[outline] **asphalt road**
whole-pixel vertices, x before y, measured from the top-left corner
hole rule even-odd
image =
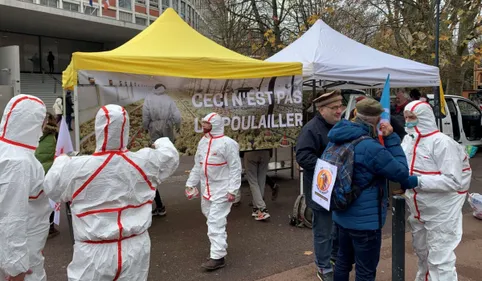
[[[288,217],[291,213],[294,201],[299,192],[298,179],[292,180],[289,171],[280,171],[275,179],[281,186],[280,196],[275,203],[270,200],[269,188],[266,189],[267,206],[272,216],[268,222],[258,222],[251,218],[251,209],[248,205],[251,196],[246,182],[242,183],[242,205],[234,208],[228,218],[228,247],[227,266],[217,272],[207,273],[201,270],[200,265],[209,255],[209,244],[205,219],[201,213],[199,200],[188,201],[184,196],[183,189],[186,178],[185,171],[191,168],[192,158],[188,157],[182,159],[179,169],[173,177],[161,187],[161,196],[167,208],[167,216],[163,218],[155,217],[149,231],[152,243],[150,270],[149,280],[190,281],[227,280],[232,281],[255,280],[313,262],[313,255],[306,255],[305,251],[313,251],[311,230],[298,228],[290,226]],[[72,257],[72,244],[64,212],[62,212],[60,229],[61,234],[48,241],[44,252],[46,259],[45,265],[49,281],[66,281],[66,268]],[[473,170],[472,192],[482,193],[482,157],[480,152],[471,162]],[[384,231],[384,236],[391,236],[391,219],[389,215]],[[289,152],[281,155],[280,159],[289,159]],[[469,212],[470,208],[466,205],[463,212]]]

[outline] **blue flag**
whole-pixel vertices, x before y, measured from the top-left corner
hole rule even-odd
[[[384,109],[384,111],[381,116],[382,121],[390,122],[390,74],[388,74],[383,90],[380,102],[382,106]]]
[[[384,110],[384,111],[381,116],[381,120],[380,123],[385,122],[391,123],[390,122],[390,74],[388,74],[383,90],[381,97],[380,102]],[[380,124],[379,123],[378,130],[379,140],[382,145],[384,145],[384,142],[382,134],[379,128],[380,128]]]

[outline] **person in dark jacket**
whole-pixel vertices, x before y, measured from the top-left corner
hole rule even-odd
[[[68,91],[66,95],[66,109],[65,107],[66,115],[66,122],[68,126],[69,130],[69,131],[73,131],[71,123],[72,123],[72,114],[74,113],[74,109],[73,107],[74,105],[72,99],[72,95],[70,91]]]
[[[43,134],[39,141],[39,144],[35,152],[35,156],[42,165],[44,169],[46,175],[54,161],[56,149],[56,145],[57,125],[55,117],[50,113],[48,112],[46,116],[47,122],[43,129]],[[54,212],[52,212],[50,216],[50,227],[49,234],[48,238],[51,238],[59,234],[59,231],[55,229],[54,224]]]
[[[311,208],[313,212],[312,225],[314,239],[315,261],[318,268],[317,277],[323,281],[329,281],[333,280],[333,270],[330,261],[331,256],[336,256],[336,247],[333,247],[334,254],[332,255],[332,235],[333,225],[331,212],[327,211],[311,200],[312,186],[312,180],[317,160],[321,156],[329,141],[328,137],[328,133],[335,124],[340,121],[343,109],[341,91],[334,91],[332,92],[323,94],[313,101],[318,111],[315,117],[308,122],[302,129],[296,144],[296,157],[297,163],[304,169],[303,180],[303,185],[307,206]]]
[[[338,237],[339,249],[335,267],[334,281],[348,281],[352,265],[356,262],[356,280],[365,281],[375,281],[376,271],[380,256],[381,242],[381,230],[385,222],[387,212],[388,194],[387,179],[396,182],[405,182],[410,177],[406,157],[401,146],[401,141],[397,134],[393,134],[393,129],[389,123],[381,124],[381,130],[384,137],[384,147],[379,143],[376,128],[381,119],[383,109],[380,103],[373,99],[364,99],[356,104],[356,116],[354,122],[344,120],[334,126],[328,135],[330,142],[340,144],[353,141],[363,136],[372,137],[358,143],[354,149],[353,175],[352,184],[360,187],[362,191],[359,197],[345,211],[333,211],[333,219],[338,227]]]

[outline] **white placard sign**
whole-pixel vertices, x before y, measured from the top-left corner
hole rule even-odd
[[[312,190],[312,200],[325,209],[329,211],[330,210],[331,196],[336,178],[337,174],[337,167],[323,160],[318,159],[316,165],[313,179]]]

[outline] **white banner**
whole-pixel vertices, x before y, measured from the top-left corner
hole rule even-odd
[[[117,104],[125,107],[130,117],[130,129],[128,149],[135,151],[149,145],[152,136],[167,136],[171,138],[181,155],[194,155],[202,132],[200,122],[203,117],[212,112],[216,112],[224,118],[225,134],[238,142],[242,151],[291,146],[295,142],[303,122],[302,76],[279,77],[237,80],[194,79],[170,77],[159,77],[116,73],[79,71],[78,102],[79,112],[81,153],[86,154],[94,153],[95,147],[94,122],[97,111],[105,104]]]

